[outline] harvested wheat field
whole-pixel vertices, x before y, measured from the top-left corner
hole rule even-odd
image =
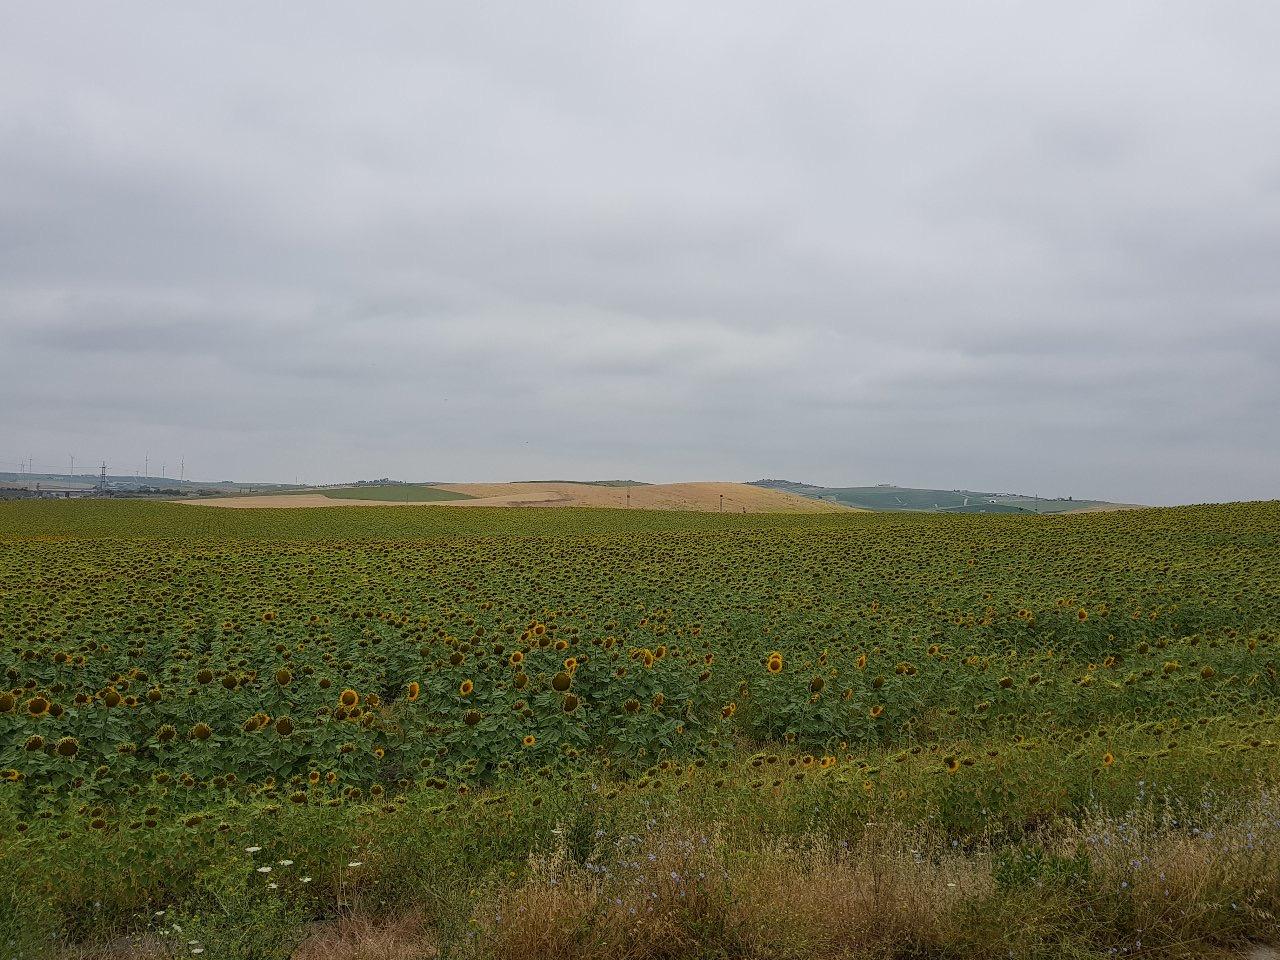
[[[723,496],[723,510],[737,513],[819,513],[844,512],[851,508],[775,490],[730,482],[699,482],[618,487],[568,482],[527,482],[523,483],[485,483],[439,484],[437,489],[466,495],[472,499],[422,502],[369,499],[334,498],[322,492],[224,497],[183,501],[197,505],[230,508],[293,508],[347,506],[435,506],[458,507],[493,506],[522,507],[605,507],[689,511],[719,511]]]

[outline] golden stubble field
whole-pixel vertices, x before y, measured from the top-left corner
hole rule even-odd
[[[437,484],[439,489],[465,494],[476,499],[432,502],[408,502],[330,498],[321,493],[254,495],[202,499],[185,501],[196,505],[226,508],[294,508],[343,506],[460,507],[493,506],[520,507],[594,507],[715,512],[721,509],[721,496],[724,511],[739,513],[819,513],[842,512],[853,509],[780,491],[729,482],[696,482],[617,487],[567,482],[483,483]]]

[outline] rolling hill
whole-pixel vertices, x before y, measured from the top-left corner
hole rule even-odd
[[[755,481],[751,485],[873,511],[918,512],[1036,514],[1042,515],[1131,508],[1137,505],[1069,498],[1042,498],[1024,494],[914,488],[885,485],[850,487],[826,487],[788,480],[764,479]]]

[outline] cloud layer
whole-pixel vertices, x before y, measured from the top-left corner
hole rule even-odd
[[[41,470],[106,460],[121,472],[186,458],[188,477],[324,481],[377,476],[464,480],[623,476],[651,480],[788,477],[822,483],[962,486],[1157,503],[1276,497],[1280,488],[1280,131],[1280,8],[1264,3],[1151,2],[1120,4],[898,3],[881,8],[799,3],[209,4],[0,5],[0,470],[29,455]]]

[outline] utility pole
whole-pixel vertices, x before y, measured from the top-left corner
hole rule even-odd
[[[70,476],[72,480],[74,480],[75,474],[74,469],[75,459],[74,454],[70,454]]]
[[[724,511],[724,495],[720,493],[719,498],[719,512],[722,514]]]
[[[180,482],[185,482],[185,459],[182,459],[180,463]]]
[[[101,491],[105,491],[107,484],[107,466],[104,460],[102,461],[100,469],[98,488]]]
[[[149,477],[149,453],[144,456],[144,477]]]

